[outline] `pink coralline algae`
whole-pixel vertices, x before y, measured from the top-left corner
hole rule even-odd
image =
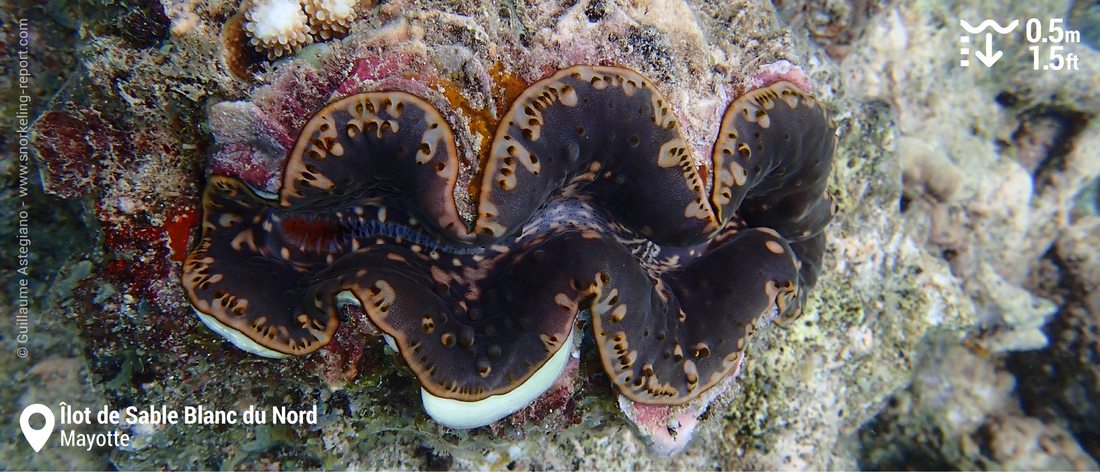
[[[97,111],[88,109],[73,112],[65,111],[47,111],[35,123],[34,143],[44,169],[42,173],[46,188],[65,198],[81,197],[97,184],[100,177],[100,161],[113,159],[116,154],[126,155],[124,135],[103,120]]]
[[[255,188],[271,192],[277,191],[288,150],[293,147],[297,133],[314,111],[323,106],[333,96],[343,96],[362,91],[366,83],[381,89],[391,88],[424,90],[423,82],[402,77],[411,72],[423,72],[422,77],[429,77],[428,72],[410,68],[411,60],[406,53],[376,54],[356,60],[348,73],[335,73],[336,66],[326,66],[320,72],[303,67],[298,74],[286,73],[255,95],[252,100],[223,102],[214,105],[210,114],[216,149],[207,166],[207,173],[236,176]]]

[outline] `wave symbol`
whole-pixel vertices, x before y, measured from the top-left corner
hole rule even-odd
[[[997,22],[991,19],[984,20],[976,27],[972,26],[965,20],[960,19],[960,25],[970,34],[978,34],[984,31],[988,28],[991,28],[999,34],[1004,35],[1013,31],[1019,25],[1019,20],[1015,19],[1005,27],[1001,27]]]

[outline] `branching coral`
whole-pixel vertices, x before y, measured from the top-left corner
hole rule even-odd
[[[441,423],[458,427],[482,426],[522,407],[552,384],[574,346],[574,324],[581,311],[590,311],[593,336],[605,369],[622,395],[642,404],[679,404],[690,401],[738,370],[749,338],[761,319],[798,314],[805,293],[817,278],[824,229],[834,210],[825,188],[836,140],[835,128],[818,102],[790,83],[781,82],[747,93],[728,107],[709,163],[710,181],[697,168],[666,100],[644,76],[620,68],[577,66],[530,85],[514,102],[498,125],[480,181],[476,219],[468,225],[460,214],[454,197],[460,162],[451,127],[427,101],[403,92],[367,92],[330,103],[306,124],[289,156],[279,195],[266,195],[231,177],[212,176],[204,194],[203,240],[185,262],[183,284],[202,321],[245,350],[271,357],[312,353],[333,338],[341,305],[359,305],[392,343],[423,386],[426,410]]]

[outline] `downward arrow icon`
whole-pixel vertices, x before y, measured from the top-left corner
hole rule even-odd
[[[1003,52],[999,50],[994,53],[992,44],[993,38],[992,33],[986,33],[985,42],[985,54],[981,51],[975,51],[974,56],[978,59],[988,68],[995,64],[1003,55]]]

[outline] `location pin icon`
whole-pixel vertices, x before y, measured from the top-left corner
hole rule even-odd
[[[36,453],[40,451],[47,441],[52,433],[55,423],[55,419],[51,410],[45,405],[36,403],[28,406],[22,411],[20,418],[20,427],[26,439]],[[30,421],[31,417],[36,414],[43,415],[45,422],[42,428],[36,429],[30,426]]]

